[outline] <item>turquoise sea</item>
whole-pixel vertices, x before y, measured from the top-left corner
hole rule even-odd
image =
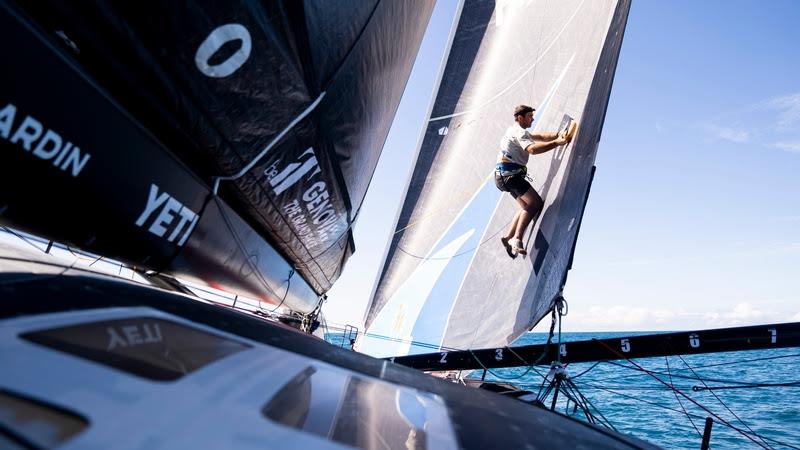
[[[636,363],[654,374],[646,374],[626,361],[573,364],[566,367],[576,388],[596,410],[593,415],[603,417],[620,432],[630,434],[668,449],[699,449],[706,416],[714,419],[711,437],[711,449],[785,448],[800,449],[800,348],[637,359]],[[486,380],[503,380],[537,393],[548,370],[543,365],[531,370],[527,368],[499,369],[486,374]],[[650,333],[566,333],[562,334],[562,342]],[[556,409],[560,413],[587,420],[580,409],[560,395]],[[528,333],[520,338],[514,345],[545,343],[547,333]],[[753,387],[741,383],[758,384],[794,383],[794,386],[768,387]],[[340,336],[330,334],[329,341],[339,345]],[[748,434],[749,438],[722,423],[726,422]],[[656,378],[674,386],[680,393],[675,392]],[[474,372],[472,376],[480,377],[481,372]],[[693,390],[706,387],[723,388]]]

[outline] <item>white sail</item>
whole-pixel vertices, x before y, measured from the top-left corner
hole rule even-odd
[[[547,314],[554,298],[563,288],[593,172],[594,161],[630,5],[628,0],[499,1],[466,0],[398,221],[366,319],[367,332],[359,341],[358,350],[380,357],[434,351],[439,348],[478,348],[508,344]],[[581,124],[577,135],[570,145],[530,158],[528,169],[533,186],[545,201],[544,209],[526,236],[529,257],[510,260],[499,241],[519,206],[494,186],[493,173],[501,136],[513,120],[513,107],[525,103],[536,108],[534,131],[556,131],[572,118]]]

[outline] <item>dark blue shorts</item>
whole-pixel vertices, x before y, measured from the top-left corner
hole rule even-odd
[[[509,192],[515,199],[525,194],[532,186],[526,181],[524,173],[508,176],[502,176],[499,171],[495,171],[495,184],[500,191]]]

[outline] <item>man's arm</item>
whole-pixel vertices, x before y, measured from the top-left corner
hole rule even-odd
[[[535,132],[530,134],[534,140],[543,141],[550,141],[554,140],[558,138],[560,133],[558,132]]]
[[[527,152],[534,155],[544,153],[555,148],[563,145],[567,143],[568,141],[562,137],[558,137],[558,135],[556,132],[556,138],[545,142],[538,142],[528,145],[525,149]]]

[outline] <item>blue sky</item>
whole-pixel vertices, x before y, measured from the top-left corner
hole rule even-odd
[[[633,2],[596,163],[598,167],[565,293],[571,307],[564,324],[566,331],[623,330],[668,330],[800,320],[800,58],[796,58],[800,42],[800,2],[788,1],[645,1]],[[455,8],[455,0],[439,0],[355,230],[356,250],[323,310],[330,322],[360,324],[389,237],[428,105]]]

